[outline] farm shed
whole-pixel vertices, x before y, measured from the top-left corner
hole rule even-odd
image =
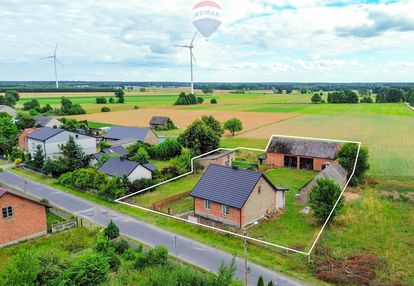
[[[326,165],[335,161],[337,154],[340,149],[340,143],[321,140],[305,139],[278,137],[273,137],[267,151],[267,164],[282,168],[283,167],[320,171],[323,170]]]
[[[296,196],[296,201],[299,203],[304,204],[308,203],[309,195],[312,189],[316,184],[319,179],[325,178],[330,179],[336,182],[342,189],[345,187],[347,180],[347,172],[342,166],[335,162],[330,163],[310,181],[306,185],[301,188]]]
[[[155,129],[158,127],[168,128],[169,126],[173,125],[173,124],[172,120],[168,117],[159,116],[156,116],[152,117],[149,123],[150,127],[150,128]]]
[[[103,164],[99,171],[104,173],[109,176],[122,178],[125,174],[127,176],[130,182],[141,179],[152,179],[152,174],[155,170],[155,166],[152,164],[148,164],[140,165],[139,163],[121,158],[110,158]]]
[[[104,137],[110,144],[115,141],[122,140],[130,140],[141,141],[145,143],[153,145],[158,143],[158,138],[156,134],[149,128],[128,127],[124,126],[112,126]]]
[[[41,236],[47,234],[46,211],[47,205],[43,203],[22,195],[0,187],[0,207],[1,211],[0,224],[0,248],[23,241]]]
[[[221,150],[208,155],[198,159],[198,161],[200,165],[201,170],[206,170],[209,166],[210,164],[214,164],[226,166],[228,167],[232,165],[232,161],[235,160],[235,152],[233,151]]]
[[[107,154],[108,155],[114,155],[118,157],[123,157],[127,155],[128,155],[128,153],[126,149],[124,147],[120,146],[116,146],[114,147],[104,148],[99,152],[91,155],[90,165],[93,166],[101,159],[103,155]]]
[[[60,127],[62,124],[63,123],[54,118],[49,117],[45,116],[37,116],[36,119],[34,126],[37,127],[49,127],[53,128]]]
[[[278,187],[274,186],[268,178],[263,173],[211,164],[191,192],[190,196],[194,197],[194,207],[195,215],[222,223],[240,228],[263,218],[267,214],[284,208],[285,204],[285,194],[286,188]]]

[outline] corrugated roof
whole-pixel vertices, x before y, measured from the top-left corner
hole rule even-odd
[[[44,141],[64,131],[63,129],[46,127],[42,127],[44,128],[39,128],[39,129],[29,134],[27,137],[30,138],[42,141]]]
[[[285,190],[287,189],[275,187],[266,177],[263,173],[240,169],[235,169],[221,165],[211,164],[192,191],[191,196],[211,201],[240,209],[242,208],[257,184],[263,176],[275,190]]]
[[[271,152],[285,154],[304,156],[313,157],[335,159],[340,146],[339,143],[319,140],[303,139],[293,138],[277,137],[273,137],[269,146],[266,152]]]
[[[108,175],[115,177],[121,177],[125,175],[130,175],[139,165],[137,162],[128,160],[122,160],[119,158],[109,158],[102,166],[99,170],[100,171]]]
[[[111,128],[105,136],[105,138],[110,139],[118,140],[125,139],[134,139],[138,140],[143,141],[150,129],[148,128],[127,127],[125,126],[112,126]]]
[[[166,125],[168,123],[169,117],[155,116],[150,120],[150,124],[155,125]]]

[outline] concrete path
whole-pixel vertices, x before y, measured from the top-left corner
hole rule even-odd
[[[57,189],[29,180],[4,170],[0,175],[0,182],[25,192],[40,199],[45,198],[52,204],[69,212],[85,218],[106,227],[111,219],[117,224],[122,234],[153,247],[158,245],[162,245],[168,248],[171,255],[175,255],[179,258],[189,263],[197,266],[206,270],[216,272],[223,260],[226,263],[230,263],[232,258],[230,254],[179,235],[164,230],[150,224],[145,223],[134,218],[80,198]],[[255,264],[249,263],[252,272],[248,274],[248,285],[256,285],[259,277],[262,276],[266,282],[272,280],[277,286],[293,286],[306,285],[302,283],[270,270]],[[238,257],[236,260],[237,266],[236,277],[240,279],[244,279],[244,261]]]

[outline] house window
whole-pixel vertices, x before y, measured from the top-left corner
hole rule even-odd
[[[222,205],[222,214],[227,215],[229,215],[230,211],[230,210],[229,206],[225,205]]]
[[[258,186],[258,193],[260,196],[262,188],[261,186]]]
[[[204,203],[204,208],[207,210],[211,210],[211,201],[207,200],[205,200]]]
[[[2,208],[2,212],[3,218],[11,218],[13,215],[13,207],[11,206],[7,206],[9,207]]]

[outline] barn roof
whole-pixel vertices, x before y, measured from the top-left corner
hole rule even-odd
[[[266,152],[271,152],[292,155],[315,157],[322,158],[335,159],[340,146],[339,143],[335,142],[319,140],[307,139],[292,138],[280,137],[273,137],[269,146]]]
[[[110,139],[116,140],[129,139],[133,139],[141,141],[143,141],[147,135],[150,130],[149,128],[125,127],[127,126],[112,126],[108,132],[105,136],[105,138]]]
[[[38,116],[36,117],[35,126],[39,126],[43,127],[47,125],[50,121],[54,119],[54,118],[46,116]]]
[[[9,106],[5,105],[0,105],[0,112],[5,112],[12,116],[13,117],[15,117],[17,114],[16,110]]]
[[[171,119],[169,117],[155,116],[150,120],[150,124],[153,125],[167,125],[169,120]]]
[[[316,181],[322,178],[326,178],[331,179],[335,181],[342,187],[344,187],[346,183],[348,174],[347,172],[342,166],[335,162],[332,162],[313,179]]]
[[[241,169],[237,169],[220,165],[211,164],[192,191],[191,196],[215,202],[239,209],[243,207],[250,195],[261,178],[263,178],[271,185],[274,190],[288,190],[285,188],[274,186],[263,173]]]

